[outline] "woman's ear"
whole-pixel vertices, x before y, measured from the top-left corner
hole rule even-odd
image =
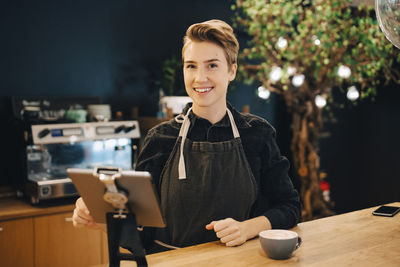
[[[229,80],[230,82],[234,80],[236,76],[237,68],[237,64],[235,63],[236,64],[232,64],[229,71]]]

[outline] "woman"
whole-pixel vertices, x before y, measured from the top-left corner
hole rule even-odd
[[[173,120],[161,124],[151,129],[145,139],[137,164],[137,170],[145,170],[151,173],[159,194],[163,214],[168,228],[146,232],[145,238],[167,247],[182,247],[218,239],[227,246],[237,246],[258,235],[260,231],[273,228],[290,228],[296,225],[301,217],[301,207],[298,194],[294,188],[288,175],[289,162],[281,156],[275,140],[275,130],[266,120],[250,114],[242,114],[235,110],[226,100],[227,89],[230,82],[235,78],[237,67],[238,42],[231,27],[223,21],[211,20],[190,26],[187,30],[182,51],[185,87],[194,104],[185,107],[182,114]],[[73,218],[74,225],[81,226],[96,227],[81,198],[77,203]]]

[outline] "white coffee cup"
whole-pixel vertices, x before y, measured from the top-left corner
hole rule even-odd
[[[296,249],[300,247],[301,243],[301,239],[296,232],[287,230],[274,229],[272,230],[266,230],[259,233],[259,237],[261,245],[264,251],[270,258],[275,259],[286,259],[290,258],[292,254]]]

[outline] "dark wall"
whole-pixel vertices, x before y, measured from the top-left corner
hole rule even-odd
[[[204,0],[190,1],[176,0],[172,1],[154,0],[145,1],[119,0],[54,1],[46,0],[35,2],[24,0],[10,1],[2,1],[0,12],[1,53],[0,70],[3,76],[0,85],[2,105],[5,105],[5,96],[18,95],[49,95],[66,96],[77,95],[100,96],[103,101],[117,105],[122,109],[127,109],[135,105],[140,106],[140,112],[144,115],[155,113],[158,88],[155,88],[155,80],[160,78],[161,62],[173,55],[179,55],[185,30],[191,23],[217,18],[229,21],[232,14],[230,8],[232,1],[220,1]]]
[[[122,110],[128,120],[132,106],[139,106],[139,115],[149,116],[156,115],[157,110],[158,90],[155,80],[160,79],[162,61],[180,53],[183,37],[188,26],[194,23],[215,18],[221,19],[229,22],[232,14],[230,9],[231,1],[198,0],[194,1],[175,0],[171,1],[159,0],[138,1],[130,0],[92,0],[50,1],[8,0],[0,4],[0,51],[1,55],[0,66],[0,115],[3,131],[0,131],[0,140],[8,140],[2,144],[4,159],[0,160],[1,171],[0,186],[16,182],[22,159],[18,158],[17,136],[9,129],[14,125],[11,114],[11,96],[99,96],[102,102],[112,104],[113,110]],[[254,95],[254,88],[238,86],[229,95],[229,100],[240,109],[242,105],[251,105],[253,112],[274,121],[273,104],[266,105]]]
[[[125,99],[121,104],[130,105],[141,104],[143,113],[150,113],[155,105],[148,104],[153,102],[152,95],[148,95],[153,76],[159,71],[160,62],[171,55],[179,52],[182,37],[187,26],[194,22],[216,17],[226,19],[230,16],[229,4],[225,0],[215,4],[211,1],[165,1],[159,0],[143,1],[123,0],[53,1],[47,0],[39,1],[3,1],[0,11],[2,58],[0,68],[3,77],[1,85],[1,95],[97,95],[102,97],[105,102],[120,96]],[[119,80],[124,80],[127,75],[130,80],[129,84],[118,85]],[[122,66],[128,67],[129,72],[121,70]]]
[[[397,102],[400,98],[400,86],[393,84],[380,87],[375,101],[367,100],[356,106],[335,110],[337,123],[327,123],[325,128],[330,132],[331,136],[320,141],[321,168],[326,170],[330,181],[332,198],[336,203],[336,211],[341,212],[358,209],[389,202],[400,201],[399,155],[400,151],[400,106]]]

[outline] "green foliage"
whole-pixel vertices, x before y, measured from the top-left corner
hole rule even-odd
[[[400,59],[399,51],[385,38],[379,27],[372,7],[360,6],[356,8],[350,6],[351,0],[317,0],[313,1],[301,0],[286,1],[276,0],[237,0],[231,9],[235,10],[234,27],[248,34],[250,39],[246,47],[241,54],[239,64],[239,76],[248,82],[256,80],[260,82],[272,92],[284,94],[292,94],[296,103],[305,103],[297,98],[307,98],[311,99],[318,94],[325,95],[327,99],[334,87],[343,88],[345,93],[350,85],[355,85],[360,92],[362,98],[375,96],[378,83],[394,80],[399,83],[399,74],[393,67]],[[296,74],[305,74],[305,81],[300,88],[293,86],[291,80],[292,76],[287,73],[290,66],[296,68]],[[274,82],[269,77],[272,68],[278,66],[283,70],[281,80]],[[351,69],[351,75],[347,78],[342,78],[337,75],[338,67],[344,65]],[[278,46],[278,41],[287,40],[287,45]]]
[[[182,72],[183,67],[181,57],[176,55],[163,61],[162,68],[162,77],[160,85],[166,94],[166,95],[175,96],[185,95],[185,89],[183,81],[183,70]]]

